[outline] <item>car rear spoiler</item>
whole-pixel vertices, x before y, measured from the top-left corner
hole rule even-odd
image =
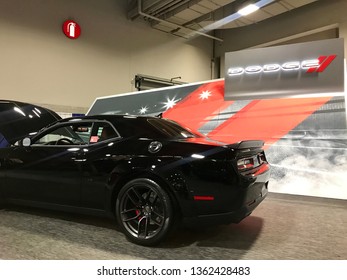
[[[236,149],[243,149],[258,148],[262,148],[264,145],[264,141],[260,140],[247,140],[245,141],[241,141],[237,143],[231,145],[227,145],[230,147]]]

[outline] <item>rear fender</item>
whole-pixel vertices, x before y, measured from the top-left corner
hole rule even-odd
[[[163,168],[162,167],[174,161],[174,159],[170,157],[160,159],[160,161],[156,158],[139,157],[137,158],[132,158],[126,159],[119,163],[113,170],[110,176],[110,183],[112,194],[112,200],[108,202],[107,208],[113,212],[116,199],[121,188],[129,181],[138,178],[148,178],[154,180],[164,188],[169,194],[178,208],[181,209],[181,204],[182,196],[186,196],[187,187],[184,183],[185,181],[181,172],[177,172],[173,170],[169,170],[165,172],[162,172]]]

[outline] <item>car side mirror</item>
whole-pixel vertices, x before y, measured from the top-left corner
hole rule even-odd
[[[31,139],[28,137],[27,137],[23,139],[22,142],[22,146],[25,147],[30,147],[31,143]]]

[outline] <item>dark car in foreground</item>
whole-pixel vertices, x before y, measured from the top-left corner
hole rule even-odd
[[[12,144],[25,137],[26,135],[34,133],[46,126],[56,121],[61,119],[56,113],[48,109],[32,104],[17,101],[7,100],[0,100],[0,148],[6,147]]]
[[[231,144],[215,142],[189,130],[172,121],[154,117],[146,117],[102,115],[61,120],[49,126],[30,138],[25,138],[16,146],[0,149],[0,199],[7,204],[25,205],[84,213],[114,215],[127,238],[136,243],[149,246],[157,244],[165,238],[176,222],[181,222],[188,225],[203,225],[226,224],[240,221],[251,213],[267,195],[269,176],[269,166],[262,148],[263,141],[247,141]]]

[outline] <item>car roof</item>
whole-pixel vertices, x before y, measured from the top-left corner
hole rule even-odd
[[[160,119],[160,118],[152,116],[147,116],[127,115],[108,115],[104,114],[106,115],[97,115],[74,117],[63,119],[58,123],[73,122],[75,122],[81,120],[81,121],[88,120],[92,121],[97,120],[105,120],[111,122],[127,120],[137,122],[141,122],[145,120],[152,119]]]
[[[155,118],[159,118],[157,117],[150,116],[144,115],[145,116],[135,115],[126,115],[108,114],[104,114],[100,115],[93,115],[78,117],[73,117],[68,119],[96,119],[100,120],[105,119],[110,119],[114,120],[119,119],[144,119]]]
[[[193,133],[188,129],[183,127],[177,123],[171,120],[153,116],[119,115],[94,115],[90,116],[80,117],[75,117],[61,120],[55,124],[66,124],[73,125],[77,123],[77,121],[107,121],[111,123],[117,131],[122,137],[134,137],[135,135],[141,138],[171,138],[170,134],[167,129],[171,131],[171,133],[181,133],[184,129],[188,133]],[[179,132],[177,131],[177,127],[181,131]]]

